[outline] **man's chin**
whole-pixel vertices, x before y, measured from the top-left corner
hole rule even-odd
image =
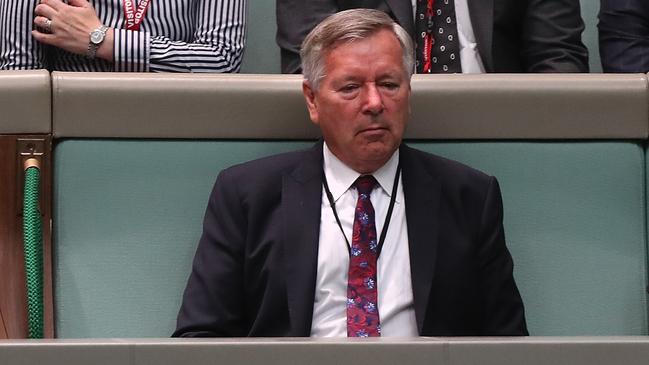
[[[394,147],[383,145],[379,148],[375,148],[377,147],[367,150],[362,151],[357,157],[360,165],[364,166],[363,173],[370,173],[375,171],[382,167],[392,156],[398,147]]]
[[[387,128],[373,128],[360,131],[356,135],[356,141],[361,145],[383,144],[388,145],[392,144],[394,137],[390,130]]]
[[[371,157],[375,157],[379,159],[385,156],[391,156],[394,151],[398,148],[399,144],[395,142],[392,138],[387,138],[387,135],[382,135],[375,139],[366,138],[363,142],[363,146],[362,151],[366,156]]]

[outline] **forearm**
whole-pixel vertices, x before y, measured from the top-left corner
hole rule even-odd
[[[96,53],[96,57],[103,59],[110,62],[114,62],[114,35],[115,31],[113,28],[109,28],[106,33],[105,39],[98,48]]]
[[[503,223],[503,205],[499,186],[496,179],[492,177],[487,188],[482,213],[480,234],[478,234],[479,244],[478,256],[480,261],[480,289],[482,297],[484,310],[483,315],[482,334],[490,336],[519,336],[528,335],[524,311],[524,306],[513,276],[513,259],[506,246]]]
[[[179,311],[176,330],[172,336],[179,337],[213,337],[217,336],[236,337],[244,336],[248,333],[245,321],[245,305],[243,277],[243,250],[245,239],[245,220],[236,189],[238,185],[227,176],[227,172],[222,172],[218,177],[209,200],[204,220],[203,231],[194,259],[192,270],[184,293],[181,307]]]
[[[155,35],[146,29],[140,31],[121,29],[116,29],[114,35],[114,59],[116,71],[193,72],[237,72],[240,67],[245,41],[245,0],[219,0],[216,6],[213,0],[204,0],[199,2],[196,9],[186,9],[197,18],[192,22],[195,28],[184,30],[192,35],[191,39],[174,39],[170,36],[172,24],[159,24],[160,32]],[[170,22],[169,18],[160,21]],[[189,26],[181,23],[180,27]]]

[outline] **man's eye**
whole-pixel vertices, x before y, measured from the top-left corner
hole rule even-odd
[[[398,88],[400,86],[396,83],[389,82],[385,82],[381,84],[382,87],[390,90],[394,90]]]
[[[344,93],[349,93],[353,92],[358,89],[359,86],[356,84],[347,84],[349,85],[345,85],[339,90]]]

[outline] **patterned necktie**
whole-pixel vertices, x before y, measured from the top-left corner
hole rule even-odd
[[[360,176],[354,184],[358,192],[358,197],[353,225],[353,233],[348,275],[347,302],[347,337],[380,337],[380,323],[378,309],[377,282],[377,251],[378,247],[374,213],[374,209],[370,200],[370,194],[377,183],[373,176]]]
[[[459,45],[454,0],[417,0],[416,19],[415,18],[417,51],[417,73],[462,73],[459,52]]]

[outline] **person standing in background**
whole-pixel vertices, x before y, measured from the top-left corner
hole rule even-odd
[[[71,0],[64,2],[60,0],[3,0],[0,4],[0,69],[35,69],[46,68],[52,70],[73,71],[180,72],[237,72],[240,67],[245,41],[246,0],[190,0],[184,1],[162,0],[107,0],[103,1]]]
[[[336,12],[353,8],[371,8],[384,11],[409,32],[417,46],[417,72],[463,73],[504,72],[514,73],[527,72],[588,72],[588,52],[581,40],[584,24],[580,14],[580,0],[344,0],[277,0],[277,43],[281,49],[282,73],[296,73],[300,71],[299,52],[301,43],[310,30],[323,19]]]
[[[598,29],[599,33],[600,56],[604,72],[633,73],[642,73],[649,72],[649,0],[601,0]]]

